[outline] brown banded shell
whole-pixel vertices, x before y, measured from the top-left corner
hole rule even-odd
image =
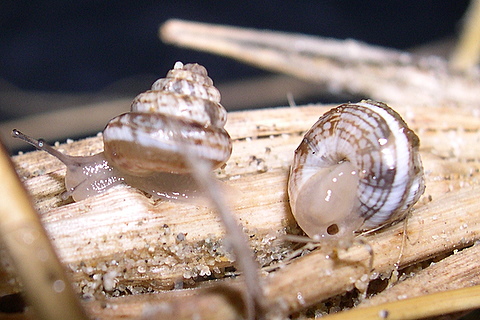
[[[121,170],[132,174],[143,175],[153,172],[163,171],[181,173],[189,172],[188,165],[184,162],[185,147],[199,158],[210,162],[213,168],[219,167],[229,158],[232,150],[231,140],[224,127],[226,120],[226,111],[220,103],[220,94],[209,77],[205,68],[197,64],[187,64],[177,63],[165,78],[157,80],[150,90],[137,96],[132,103],[131,112],[118,116],[110,121],[103,132],[106,158]]]
[[[384,103],[366,100],[358,103],[343,104],[325,113],[305,135],[303,140],[296,151],[290,174],[288,190],[292,212],[298,223],[308,236],[318,239],[337,239],[352,236],[354,231],[374,229],[386,224],[403,218],[411,207],[417,202],[424,190],[423,168],[418,150],[419,146],[419,139],[398,114]]]

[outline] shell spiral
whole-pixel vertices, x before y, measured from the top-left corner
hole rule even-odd
[[[292,212],[300,227],[312,238],[339,239],[352,236],[354,231],[374,229],[391,222],[404,218],[410,208],[418,201],[424,190],[423,168],[418,150],[420,140],[399,115],[384,103],[366,100],[358,103],[343,104],[324,114],[305,135],[303,140],[296,150],[290,174],[288,189]]]
[[[185,173],[189,171],[188,166],[184,158],[186,148],[200,159],[208,161],[215,168],[220,166],[230,158],[232,146],[230,137],[224,128],[226,120],[226,111],[220,103],[220,93],[213,85],[213,81],[208,77],[206,69],[200,65],[177,62],[173,69],[169,71],[166,77],[156,81],[150,90],[140,94],[133,101],[130,112],[121,115],[111,120],[103,131],[105,156],[111,164],[123,172],[134,175],[146,175],[155,172]]]

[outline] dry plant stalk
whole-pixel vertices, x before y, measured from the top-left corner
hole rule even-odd
[[[26,297],[33,308],[35,317],[39,319],[60,319],[65,318],[82,320],[87,318],[72,287],[63,267],[60,263],[55,251],[25,190],[18,177],[8,154],[0,142],[0,170],[2,174],[2,181],[0,185],[0,237],[3,247],[8,249],[8,258],[13,264],[18,275],[22,277]],[[4,262],[5,257],[1,257]]]
[[[480,290],[478,286],[444,292],[440,292],[433,294],[410,299],[407,305],[406,301],[401,301],[386,303],[380,306],[364,309],[359,308],[343,313],[339,313],[326,317],[327,320],[354,319],[379,319],[402,320],[413,320],[418,319],[419,315],[417,310],[419,308],[423,310],[421,316],[424,318],[430,316],[435,316],[441,314],[478,308],[478,299],[480,299]]]
[[[462,33],[459,40],[457,47],[454,52],[451,61],[452,67],[462,71],[468,71],[480,62],[480,22],[480,0],[472,0],[466,14]]]
[[[480,282],[478,275],[477,265],[474,262],[478,256],[480,249],[478,244],[460,251],[443,259],[416,273],[416,275],[401,282],[394,286],[387,289],[381,293],[361,303],[358,307],[364,307],[377,305],[398,300],[400,296],[401,299],[413,297],[427,295],[432,292],[441,292],[464,287],[466,283],[479,288]],[[455,298],[452,293],[451,298]]]
[[[265,311],[262,281],[259,276],[259,267],[254,258],[243,230],[236,220],[226,201],[222,188],[212,173],[210,164],[196,157],[194,152],[182,141],[176,141],[184,145],[183,152],[184,158],[188,161],[192,174],[198,185],[204,192],[212,206],[216,211],[226,233],[226,240],[229,241],[236,258],[236,265],[243,275],[245,286],[244,294],[246,314],[246,319],[253,319],[264,318]]]
[[[177,20],[169,20],[160,27],[160,35],[161,39],[168,43],[222,55],[269,70],[288,74],[324,85],[324,89],[332,95],[341,92],[381,101],[409,104],[413,101],[417,104],[441,104],[458,105],[464,102],[478,107],[480,101],[480,93],[478,86],[480,75],[479,71],[466,75],[451,73],[446,62],[436,57],[417,57],[407,53],[368,45],[352,40],[342,41],[298,34],[241,28]]]
[[[77,203],[64,204],[59,195],[63,190],[62,176],[65,170],[58,161],[39,151],[14,157],[15,162],[42,215],[42,219],[64,263],[70,267],[77,289],[86,297],[97,297],[97,301],[86,303],[87,308],[96,316],[109,318],[138,317],[145,308],[161,300],[179,304],[185,296],[208,294],[220,300],[218,291],[213,293],[207,289],[170,290],[183,282],[185,286],[193,285],[192,276],[199,282],[208,273],[223,277],[221,270],[232,265],[231,259],[220,244],[224,231],[216,216],[207,207],[185,203],[153,202],[134,189],[119,188],[106,194]],[[420,136],[422,157],[427,174],[427,191],[408,221],[408,239],[400,266],[404,266],[470,245],[480,238],[480,219],[478,214],[479,148],[478,144],[480,120],[476,111],[456,108],[393,105]],[[302,134],[329,106],[313,106],[230,113],[227,127],[234,140],[234,153],[225,167],[215,174],[223,180],[234,197],[230,199],[233,212],[246,229],[259,262],[264,265],[280,260],[292,250],[289,244],[275,239],[287,229],[295,230],[295,223],[290,215],[285,190],[287,175],[293,151],[300,141]],[[369,253],[362,244],[339,253],[339,259],[329,259],[325,252],[317,251],[286,264],[266,276],[266,304],[286,313],[294,312],[355,287],[365,288]],[[399,224],[366,238],[375,253],[373,277],[389,274],[398,258],[402,241],[403,224]],[[68,153],[84,154],[96,152],[102,148],[99,137],[60,146]],[[229,318],[236,318],[238,309],[230,307],[227,299],[221,310],[231,311]],[[154,292],[161,289],[168,291],[128,298],[129,293]],[[238,288],[237,280],[226,279],[221,283]],[[214,312],[206,307],[198,311],[207,317]],[[456,283],[456,288],[470,285],[469,280]],[[115,298],[120,293],[128,296]]]

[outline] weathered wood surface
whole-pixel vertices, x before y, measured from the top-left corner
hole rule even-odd
[[[389,102],[425,104],[444,104],[461,106],[465,104],[478,107],[480,102],[479,77],[479,67],[472,67],[468,75],[452,71],[447,62],[434,56],[417,56],[404,52],[370,45],[350,39],[342,40],[268,30],[261,30],[172,19],[164,23],[159,30],[160,37],[167,43],[226,56],[261,68],[290,75],[322,85],[324,91],[334,95],[348,93],[358,96]]]
[[[76,203],[62,200],[64,167],[54,158],[42,152],[33,152],[13,157],[19,173],[31,194],[63,263],[68,266],[77,290],[85,297],[94,297],[98,300],[84,303],[88,310],[98,318],[134,318],[140,315],[145,307],[162,300],[178,305],[187,298],[202,304],[197,296],[209,297],[204,289],[171,290],[176,287],[197,285],[210,274],[223,279],[225,268],[234,265],[222,242],[223,229],[212,209],[200,204],[153,201],[137,190],[121,187],[99,196]],[[480,110],[446,105],[412,104],[392,105],[420,136],[422,157],[426,174],[427,189],[408,220],[406,240],[400,265],[405,266],[469,246],[480,238],[480,179]],[[227,128],[234,140],[234,151],[226,166],[215,173],[226,185],[226,192],[234,213],[248,234],[259,261],[264,266],[276,263],[292,251],[292,243],[281,241],[281,235],[288,231],[299,232],[290,213],[286,191],[287,176],[294,150],[301,140],[303,134],[329,106],[308,106],[230,113]],[[336,260],[320,250],[280,265],[279,269],[263,275],[267,303],[287,313],[294,312],[355,287],[365,289],[367,279],[366,270],[370,256],[364,245],[357,244],[346,250],[340,250]],[[366,237],[374,252],[372,278],[390,273],[399,256],[403,238],[403,224],[398,224]],[[438,277],[458,288],[478,284],[480,268],[477,261],[467,258],[461,269],[446,263]],[[103,149],[100,136],[60,146],[66,153],[78,155],[93,154]],[[201,309],[207,315],[226,309],[228,319],[239,315],[221,296],[213,297],[225,302],[215,310]],[[237,280],[227,279],[221,283],[241,288],[241,275]],[[403,294],[425,294],[400,288],[397,297]],[[441,285],[430,290],[446,290]],[[158,292],[153,294],[131,295],[149,292]],[[12,289],[4,285],[4,292]]]

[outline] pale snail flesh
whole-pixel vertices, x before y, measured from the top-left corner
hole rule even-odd
[[[405,217],[409,210],[418,200],[425,190],[423,170],[419,152],[419,139],[398,114],[384,103],[368,100],[357,103],[343,104],[325,113],[305,135],[295,154],[289,177],[288,192],[292,212],[298,224],[309,237],[319,240],[323,239],[336,240],[352,237],[356,231],[372,230]]]
[[[132,103],[131,111],[114,118],[107,124],[103,132],[104,152],[86,157],[76,157],[63,154],[40,140],[36,140],[23,134],[17,130],[13,130],[13,136],[21,139],[59,158],[67,167],[65,181],[67,197],[71,195],[76,202],[102,192],[113,186],[124,183],[142,190],[156,197],[173,199],[193,197],[197,191],[196,183],[189,173],[189,164],[185,157],[187,153],[208,164],[214,169],[223,165],[230,157],[232,150],[231,138],[224,128],[226,121],[226,111],[220,103],[220,93],[213,85],[213,81],[208,77],[206,69],[202,65],[177,62],[173,69],[169,71],[166,77],[158,80],[152,85],[152,89],[137,96]]]

